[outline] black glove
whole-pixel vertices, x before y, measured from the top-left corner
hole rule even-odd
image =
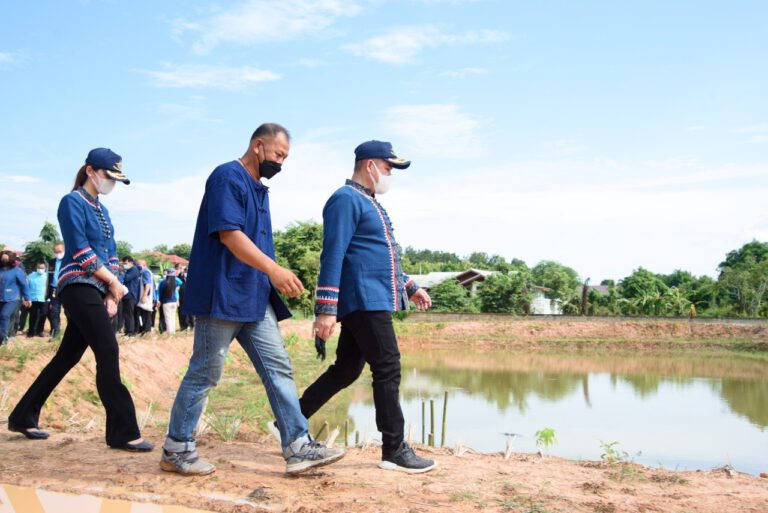
[[[323,339],[316,335],[315,338],[315,348],[317,352],[317,358],[321,360],[325,360],[326,356],[326,343]]]

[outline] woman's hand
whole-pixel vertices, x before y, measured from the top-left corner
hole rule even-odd
[[[110,318],[114,317],[117,313],[117,303],[111,295],[107,295],[104,301],[105,306],[108,314]]]
[[[112,281],[109,286],[109,292],[111,296],[113,296],[115,302],[120,301],[128,292],[127,287],[121,283],[115,278]]]

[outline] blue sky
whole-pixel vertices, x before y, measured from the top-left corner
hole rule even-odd
[[[583,279],[621,278],[639,266],[664,274],[678,268],[712,276],[727,252],[753,239],[768,240],[768,5],[762,1],[596,1],[428,0],[258,0],[225,2],[84,0],[80,1],[2,2],[0,21],[0,197],[3,207],[0,241],[15,248],[35,239],[45,219],[55,221],[57,205],[91,147],[106,146],[121,154],[132,185],[119,187],[105,201],[115,222],[117,239],[130,241],[135,249],[190,241],[205,179],[215,165],[241,156],[256,125],[276,120],[292,130],[293,146],[283,172],[270,183],[274,225],[279,230],[294,220],[320,220],[323,202],[351,173],[354,146],[371,138],[388,140],[414,165],[396,175],[392,191],[381,199],[393,219],[399,244],[466,254],[476,250],[527,261],[555,260],[575,268]]]

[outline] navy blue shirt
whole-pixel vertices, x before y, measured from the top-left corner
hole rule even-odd
[[[207,316],[240,322],[258,322],[264,320],[267,307],[271,302],[278,320],[290,317],[289,312],[264,273],[240,261],[219,241],[218,232],[224,230],[240,230],[266,255],[274,260],[274,247],[267,187],[250,176],[245,168],[237,160],[218,166],[207,179],[205,190],[198,215],[184,295],[183,314]]]

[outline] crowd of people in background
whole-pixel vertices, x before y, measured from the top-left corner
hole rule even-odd
[[[0,345],[6,344],[14,336],[59,338],[61,333],[61,320],[62,308],[57,289],[58,281],[64,254],[64,243],[57,243],[53,245],[54,257],[47,262],[37,262],[33,270],[27,273],[17,253],[11,250],[3,250],[0,254]],[[112,320],[115,333],[130,337],[154,332],[167,333],[191,330],[194,326],[194,317],[183,314],[180,307],[183,302],[186,277],[186,267],[178,262],[172,268],[158,269],[159,273],[154,273],[145,259],[135,259],[131,256],[123,256],[119,279],[129,290],[118,306],[118,313]]]

